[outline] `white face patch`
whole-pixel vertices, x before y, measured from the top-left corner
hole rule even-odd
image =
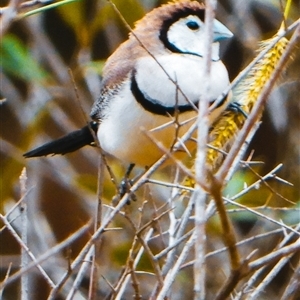
[[[198,16],[194,15],[190,15],[186,17],[178,20],[178,21],[171,25],[167,33],[167,39],[170,46],[177,52],[184,54],[190,54],[199,56],[203,56],[205,51],[204,50],[205,45],[204,40],[205,39],[204,32],[204,24]],[[219,40],[230,38],[232,34],[223,24],[216,20],[214,20],[213,27],[213,41],[211,55],[211,59],[215,61],[219,60]]]
[[[197,55],[202,56],[203,54],[203,33],[204,23],[200,19],[200,18],[196,16],[191,15],[180,19],[172,25],[170,27],[167,34],[167,38],[169,43],[173,46],[178,49],[179,52],[184,53]]]

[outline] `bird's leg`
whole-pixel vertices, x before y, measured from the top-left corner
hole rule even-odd
[[[129,177],[135,165],[136,164],[130,164],[126,172],[124,177],[121,182],[119,188],[119,197],[121,198],[127,193],[128,193],[134,181],[134,179],[129,179]],[[136,196],[132,193],[130,196],[130,200],[136,201]],[[128,205],[130,202],[131,201],[128,201]]]

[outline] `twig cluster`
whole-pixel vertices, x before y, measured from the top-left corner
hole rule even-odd
[[[35,199],[39,198],[41,187],[40,174],[46,173],[43,164],[49,169],[56,164],[50,160],[38,162],[35,169],[41,172],[27,176],[24,168],[19,180],[20,200],[0,214],[0,235],[7,231],[13,238],[21,250],[19,255],[1,259],[2,269],[5,273],[0,283],[0,298],[9,299],[6,293],[16,282],[20,282],[21,299],[30,299],[30,295],[36,288],[37,277],[47,288],[47,299],[145,299],[177,299],[192,295],[197,299],[258,299],[267,291],[278,274],[289,264],[294,271],[286,280],[281,290],[281,300],[296,299],[300,293],[300,267],[299,260],[300,242],[299,209],[290,207],[291,203],[271,186],[270,181],[286,186],[290,184],[277,175],[283,164],[279,164],[265,175],[259,175],[252,165],[251,159],[241,160],[258,126],[261,113],[271,89],[300,37],[300,26],[298,20],[289,28],[296,29],[276,61],[272,70],[262,85],[251,108],[236,127],[233,137],[235,141],[229,152],[227,147],[213,145],[212,150],[221,152],[225,159],[220,168],[207,168],[207,153],[212,153],[207,146],[210,137],[206,117],[208,110],[207,102],[203,101],[198,119],[181,139],[175,140],[172,149],[165,149],[160,142],[153,139],[151,132],[146,133],[163,153],[162,158],[137,177],[129,191],[116,203],[106,194],[105,185],[109,182],[115,193],[117,178],[103,154],[91,152],[87,161],[93,162],[99,159],[97,205],[89,203],[95,198],[94,193],[81,189],[78,184],[73,184],[77,171],[69,161],[58,158],[60,167],[67,170],[67,175],[57,171],[44,176],[58,179],[66,189],[71,187],[82,202],[90,217],[67,237],[59,241]],[[40,56],[48,62],[56,78],[68,88],[56,89],[55,93],[71,94],[70,88],[77,78],[70,78],[65,65],[56,53],[46,35],[35,26],[41,22],[27,20],[26,24],[40,48],[49,50],[40,52]],[[194,172],[173,156],[198,128],[198,149]],[[252,184],[243,186],[233,195],[223,196],[224,187],[230,180],[239,166],[250,169],[256,179]],[[285,203],[284,207],[270,208],[266,197],[265,204],[251,207],[237,201],[243,197],[263,188],[267,190],[269,195],[276,195]],[[39,103],[22,121],[28,127],[33,115],[51,99],[49,92],[53,87],[34,86],[31,91],[45,100],[40,101],[33,97],[32,103]],[[246,214],[257,220],[249,236],[242,236],[232,223],[237,213]],[[257,63],[262,61],[265,54],[273,51],[279,40],[285,35],[286,31],[278,34],[239,78],[243,78],[257,67]],[[75,126],[57,104],[51,104],[51,115],[57,124],[63,121],[67,130]],[[4,149],[21,162],[19,149],[2,139]],[[277,213],[282,211],[298,215],[295,224],[284,222]],[[173,167],[167,180],[160,170],[166,160],[173,160]],[[9,6],[10,12],[7,18],[12,21],[21,2],[11,1]],[[216,1],[208,1],[208,19],[212,17]],[[77,98],[83,98],[87,94],[94,96],[92,90],[86,91],[76,90]],[[183,174],[192,178],[194,184],[189,186],[182,183]],[[30,1],[22,4],[28,6],[39,4],[46,1]],[[17,91],[15,103],[25,108]],[[13,87],[9,79],[4,79],[4,87]],[[81,247],[75,254],[71,250],[78,243]],[[89,60],[82,51],[78,59]],[[91,75],[90,79],[99,83],[97,76]],[[180,125],[175,117],[174,122],[179,129]],[[82,103],[84,112],[88,103]],[[32,188],[28,182],[36,182]],[[211,165],[220,160],[218,156]],[[209,63],[205,72],[209,72]],[[228,111],[222,118],[228,116]]]

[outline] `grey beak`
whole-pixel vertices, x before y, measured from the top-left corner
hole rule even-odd
[[[216,42],[226,39],[232,38],[233,37],[233,33],[224,25],[220,22],[216,20],[214,20],[213,27],[213,41]]]

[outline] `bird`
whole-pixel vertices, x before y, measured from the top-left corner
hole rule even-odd
[[[104,66],[103,71],[99,97],[93,105],[90,114],[91,120],[88,125],[63,137],[45,144],[24,154],[25,158],[68,153],[77,150],[86,145],[95,145],[95,139],[104,153],[116,158],[125,163],[142,166],[150,166],[163,155],[162,151],[153,140],[160,141],[165,148],[170,149],[174,142],[186,132],[197,115],[198,104],[203,91],[205,80],[203,70],[205,63],[203,56],[205,51],[204,33],[205,5],[196,1],[180,0],[165,4],[152,10],[136,23],[127,40],[121,44],[107,60]],[[220,41],[231,38],[234,34],[224,25],[215,19],[213,23],[213,32],[211,50],[211,57],[210,88],[207,97],[211,106],[230,84],[228,72],[219,55],[219,47]],[[231,99],[227,94],[209,115],[209,121],[211,125],[225,109]],[[194,140],[190,139],[183,148],[178,150],[178,157],[197,146]]]

